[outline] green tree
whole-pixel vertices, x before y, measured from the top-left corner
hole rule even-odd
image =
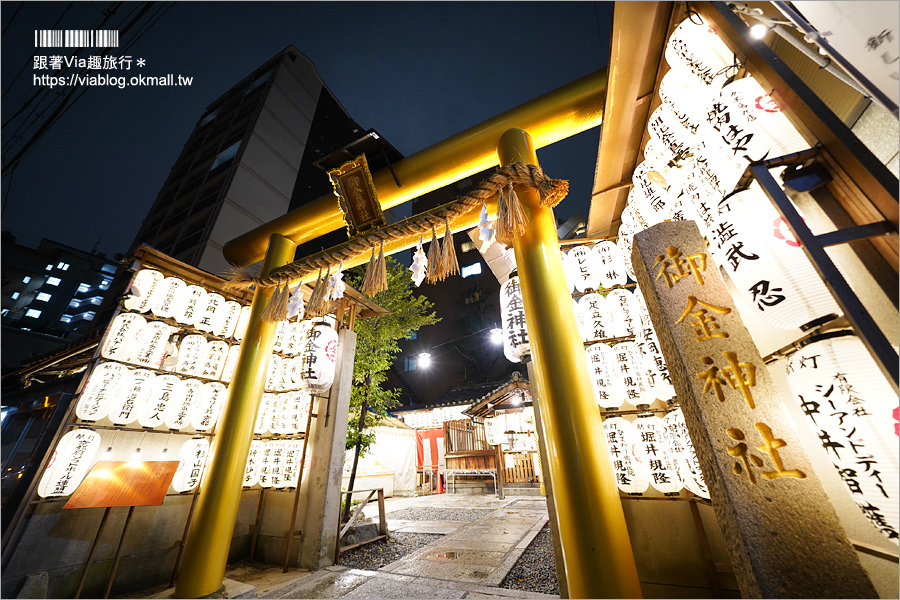
[[[357,335],[357,341],[347,438],[347,450],[354,449],[354,456],[348,488],[353,489],[359,457],[364,454],[374,440],[372,428],[385,418],[389,409],[398,405],[399,389],[385,389],[386,374],[396,356],[400,352],[399,341],[406,338],[423,326],[433,324],[440,320],[432,309],[434,305],[424,297],[415,293],[409,271],[403,266],[390,257],[386,257],[386,271],[387,289],[371,298],[390,313],[357,320],[354,328]],[[349,285],[357,289],[361,289],[364,276],[364,267],[348,271],[346,278]],[[349,494],[344,507],[343,521],[349,519],[350,499]]]

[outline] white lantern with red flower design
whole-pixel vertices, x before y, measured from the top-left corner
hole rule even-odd
[[[100,434],[94,431],[85,429],[74,429],[63,436],[58,444],[46,466],[38,486],[37,492],[40,497],[46,498],[70,495],[76,490],[93,464],[96,453],[99,448],[101,439]]]
[[[303,339],[301,353],[301,369],[300,376],[302,381],[301,388],[315,392],[323,392],[330,389],[335,375],[338,335],[334,328],[324,322],[317,322],[309,329]]]

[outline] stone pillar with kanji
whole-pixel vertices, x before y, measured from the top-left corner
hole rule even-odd
[[[754,598],[876,598],[876,593],[815,473],[790,417],[695,223],[691,221],[663,222],[634,235],[632,262],[640,289],[645,298],[688,427],[743,596]]]

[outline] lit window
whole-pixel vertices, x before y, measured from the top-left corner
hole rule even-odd
[[[99,285],[100,290],[101,289],[108,289],[108,288],[110,284],[110,280],[106,279],[102,279]]]
[[[37,294],[36,300],[38,301],[45,302],[49,302],[52,297],[51,294],[42,292]]]
[[[406,357],[404,359],[403,371],[412,371],[416,370],[416,358]]]
[[[73,318],[69,315],[63,315],[60,319],[61,322],[66,323],[70,323],[72,319]]]
[[[77,308],[81,305],[81,301],[76,299],[72,299],[69,304],[69,307],[73,308]]]
[[[95,296],[89,300],[90,303],[94,305],[100,305],[102,302],[103,297],[101,296]]]
[[[88,321],[92,321],[96,314],[94,311],[90,311],[82,314],[82,319]]]
[[[4,309],[0,310],[0,316],[5,316],[9,313],[9,309]]]
[[[476,263],[462,267],[461,272],[461,276],[464,278],[471,276],[477,275],[482,273],[482,267],[480,262],[476,262]]]
[[[116,266],[109,264],[105,264],[101,267],[101,271],[108,273],[114,274],[116,270]]]
[[[460,247],[462,252],[464,253],[472,251],[476,249],[476,247],[474,243],[470,241],[464,241],[461,245]]]
[[[83,282],[79,284],[77,291],[79,293],[87,292],[91,289],[90,285]]]
[[[14,300],[18,299],[20,295],[20,293],[18,292],[13,292],[11,295],[11,299]]]
[[[51,264],[47,264],[45,270],[47,270],[48,271],[53,269],[53,265]]]
[[[31,281],[31,277],[29,276],[25,276],[22,281],[22,283],[26,284],[30,282]]]
[[[211,167],[210,170],[213,170],[219,166],[227,162],[236,155],[241,144],[241,142],[239,141],[228,148],[219,153]]]
[[[46,282],[48,285],[57,286],[61,283],[61,279],[54,277],[48,277],[47,281]]]
[[[271,70],[262,75],[257,78],[248,88],[245,94],[246,95],[250,93],[261,85],[268,80],[271,74]]]
[[[61,270],[67,270],[71,266],[67,263],[63,262],[59,262],[56,267]]]
[[[27,317],[32,318],[36,318],[40,317],[41,313],[41,311],[40,310],[32,309],[28,309],[25,315]]]

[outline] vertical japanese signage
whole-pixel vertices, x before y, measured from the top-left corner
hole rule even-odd
[[[782,402],[694,221],[663,222],[634,235],[632,263],[666,359],[730,553],[742,594],[748,597],[874,597],[876,592],[861,566],[812,467]]]

